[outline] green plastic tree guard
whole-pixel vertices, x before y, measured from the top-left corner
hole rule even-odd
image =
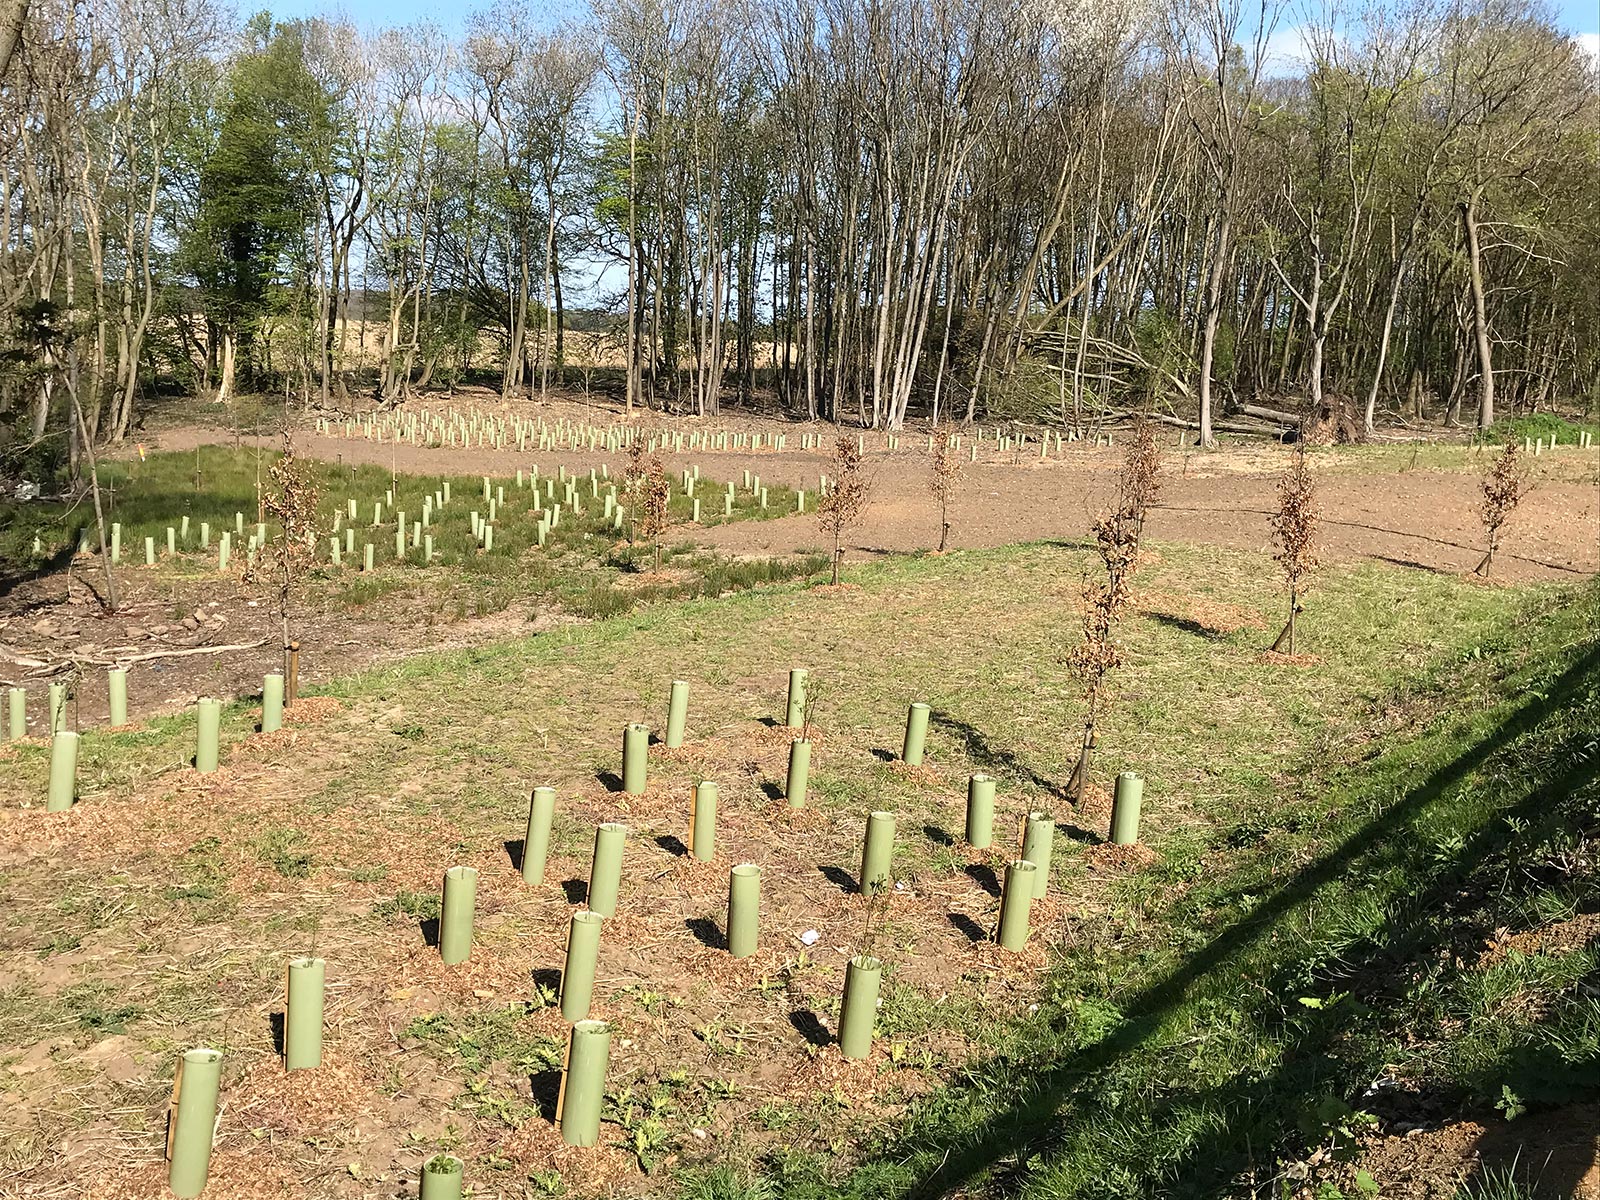
[[[625,727],[623,743],[623,792],[634,796],[643,793],[646,787],[647,779],[648,748],[650,732],[647,726],[634,722]]]
[[[801,808],[805,806],[811,750],[811,742],[807,739],[796,738],[791,744],[786,785],[786,796],[790,808]]]
[[[456,866],[445,871],[439,928],[439,941],[442,960],[447,966],[466,961],[471,951],[478,872],[474,867]]]
[[[744,863],[733,866],[730,871],[728,918],[726,930],[728,951],[732,957],[739,958],[751,956],[757,948],[759,930],[760,884],[761,870],[757,864]]]
[[[877,810],[869,813],[865,833],[859,887],[864,895],[876,895],[888,889],[892,879],[892,863],[896,824],[894,815],[888,811]]]
[[[572,913],[569,928],[565,963],[562,975],[560,1005],[563,1018],[571,1023],[587,1018],[590,1011],[597,968],[598,951],[604,916],[593,911]]]
[[[903,747],[902,759],[906,765],[914,767],[922,765],[931,709],[927,704],[918,702],[912,704],[909,709]]]
[[[1043,898],[1048,888],[1052,860],[1054,824],[1052,816],[1046,812],[1037,810],[1028,813],[1025,819],[1022,845],[1021,858],[1036,865],[1037,871],[1034,878],[1034,898]]]
[[[628,829],[624,823],[608,822],[597,826],[588,890],[588,906],[591,911],[607,917],[616,915],[622,861]]]
[[[521,875],[526,883],[537,885],[543,882],[555,806],[556,793],[554,787],[542,786],[534,789],[530,799],[529,812],[521,859]]]
[[[464,1161],[458,1157],[440,1153],[427,1160],[422,1166],[419,1200],[462,1200],[464,1180]]]
[[[120,523],[113,523],[111,529],[111,559],[114,564],[120,562],[122,527]]]
[[[287,973],[284,1049],[286,1070],[310,1069],[321,1066],[323,1031],[325,984],[325,962],[322,958],[302,957],[290,960]]]
[[[805,721],[807,670],[803,668],[791,668],[789,675],[788,696],[785,723],[786,728],[801,729]]]
[[[1029,930],[1029,915],[1034,893],[1034,880],[1041,873],[1033,862],[1026,860],[1015,860],[1007,865],[1005,872],[1000,917],[997,938],[1002,947],[1010,951],[1020,951],[1025,945]]]
[[[670,749],[680,747],[684,739],[688,707],[689,685],[685,680],[673,680],[670,687],[669,711],[664,744]]]
[[[1116,779],[1111,818],[1111,842],[1119,846],[1137,843],[1142,800],[1143,780],[1136,772],[1125,772],[1118,775]]]
[[[127,688],[127,671],[123,668],[113,668],[108,671],[108,695],[109,722],[112,727],[128,724]]]
[[[232,533],[224,530],[219,543],[219,564],[218,569],[219,573],[227,573],[232,543]]]
[[[217,769],[219,760],[220,722],[221,705],[219,700],[211,698],[201,698],[197,701],[196,712],[197,722],[195,767],[198,772],[212,772]]]
[[[604,1021],[582,1020],[572,1026],[558,1104],[558,1117],[563,1143],[574,1146],[592,1147],[598,1144],[600,1119],[609,1054],[611,1029]]]
[[[154,536],[147,536],[144,540],[144,554],[145,565],[152,566],[156,563],[156,545]]]
[[[175,1195],[186,1200],[201,1195],[207,1181],[214,1134],[223,1053],[204,1047],[188,1050],[181,1058],[175,1082],[173,1108],[169,1120],[168,1156],[169,1160],[168,1186]]]
[[[972,848],[987,849],[992,843],[996,781],[990,776],[979,773],[969,777],[965,834],[965,839]]]
[[[364,544],[363,567],[363,572],[371,572],[374,567],[374,546],[369,542]]]
[[[200,525],[200,549],[210,549],[210,527],[209,522],[202,521]]]
[[[264,734],[281,729],[285,694],[284,676],[279,670],[264,674],[262,716],[261,729]]]
[[[701,781],[696,786],[693,799],[689,847],[692,856],[700,861],[710,861],[714,858],[717,806],[719,795],[718,785],[712,781]]]
[[[66,704],[67,694],[65,684],[50,684],[48,688],[48,701],[49,731],[52,735],[64,729],[66,724]]]
[[[863,1059],[870,1053],[882,976],[882,961],[869,955],[858,955],[848,961],[839,1025],[839,1041],[844,1058]]]
[[[66,811],[74,803],[79,734],[73,731],[63,730],[52,735],[50,766],[46,809],[50,812]]]
[[[166,528],[166,553],[170,557],[176,554],[176,532],[174,528],[170,526]]]
[[[8,740],[17,740],[26,737],[26,689],[18,685],[8,688]]]
[[[432,561],[434,555],[433,534],[425,534],[423,538],[424,560],[428,562]]]

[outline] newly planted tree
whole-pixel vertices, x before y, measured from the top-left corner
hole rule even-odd
[[[940,535],[937,550],[942,553],[946,548],[950,527],[949,506],[959,481],[961,466],[960,458],[952,439],[944,427],[936,424],[931,432],[932,448],[930,455],[929,489],[939,507]]]
[[[245,582],[268,584],[276,590],[285,678],[292,678],[291,649],[296,645],[292,629],[293,596],[311,567],[316,529],[318,493],[309,470],[297,461],[292,437],[286,430],[282,455],[269,469],[270,486],[263,499],[264,510],[279,524],[277,537],[268,542],[253,561],[248,561],[243,576]]]
[[[1068,790],[1075,805],[1081,805],[1085,795],[1106,676],[1124,661],[1114,634],[1131,594],[1129,582],[1138,564],[1142,529],[1148,506],[1159,492],[1159,458],[1152,435],[1146,440],[1137,435],[1127,448],[1119,474],[1116,505],[1093,521],[1092,528],[1105,576],[1085,580],[1083,587],[1082,639],[1066,659],[1082,685],[1086,704],[1083,739]]]
[[[641,535],[650,540],[653,552],[653,571],[660,572],[662,563],[661,535],[667,529],[671,483],[659,458],[652,457],[640,484],[637,522]]]
[[[1487,577],[1500,544],[1501,529],[1528,489],[1519,449],[1514,442],[1508,441],[1481,482],[1482,500],[1480,507],[1480,516],[1486,532],[1487,551],[1475,570],[1477,574]]]
[[[832,539],[832,584],[838,585],[843,554],[843,537],[846,532],[859,525],[864,516],[868,502],[869,484],[862,467],[862,457],[858,439],[842,435],[837,439],[833,458],[834,474],[827,493],[817,504],[822,531]]]
[[[1271,647],[1272,651],[1294,653],[1297,614],[1303,609],[1301,601],[1318,563],[1315,538],[1318,522],[1314,479],[1310,471],[1303,451],[1297,451],[1291,464],[1278,483],[1279,510],[1271,519],[1274,538],[1278,545],[1274,558],[1282,566],[1289,595],[1289,612],[1285,626]]]
[[[1159,499],[1163,484],[1160,477],[1161,457],[1152,422],[1141,417],[1134,425],[1132,439],[1126,450],[1118,481],[1120,499],[1133,523],[1136,544],[1142,537],[1149,508]]]

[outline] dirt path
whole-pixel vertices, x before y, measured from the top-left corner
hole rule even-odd
[[[1380,465],[1342,454],[1318,460],[1325,559],[1372,558],[1439,572],[1470,572],[1481,556],[1478,475],[1467,471],[1374,469]],[[1121,451],[1079,445],[1053,460],[966,464],[951,517],[953,547],[989,547],[1023,541],[1082,537],[1093,511],[1109,497]],[[1251,446],[1205,454],[1168,450],[1166,488],[1149,530],[1154,538],[1255,550],[1268,549],[1276,481],[1290,453],[1286,448]],[[1505,581],[1560,581],[1600,570],[1600,454],[1570,450],[1532,463],[1535,486],[1506,527],[1506,549],[1495,571]],[[864,524],[850,536],[847,548],[852,556],[917,551],[937,544],[937,516],[926,489],[926,462],[918,449],[868,452],[874,499]],[[616,469],[621,456],[598,453],[415,447],[305,433],[300,437],[301,452],[320,459],[391,466],[402,472],[509,475],[531,462],[586,470],[605,462]],[[812,491],[831,462],[825,452],[792,450],[662,455],[672,469],[695,464],[717,479],[737,479],[747,469],[767,479]],[[813,515],[705,529],[698,541],[735,554],[775,554],[820,547],[824,540]],[[158,447],[179,450],[235,439],[225,430],[186,428],[163,433]],[[582,407],[568,414],[553,406],[553,414],[584,419]]]

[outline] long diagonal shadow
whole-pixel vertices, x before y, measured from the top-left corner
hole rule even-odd
[[[1010,1106],[944,1147],[940,1163],[909,1191],[913,1197],[933,1197],[960,1192],[995,1164],[1056,1152],[1092,1112],[1106,1103],[1094,1078],[1155,1038],[1198,981],[1271,936],[1278,923],[1365,859],[1367,870],[1414,850],[1403,836],[1421,814],[1469,775],[1587,687],[1600,670],[1600,646],[1591,646],[1542,693],[1534,693],[1497,727],[1297,873],[1293,880],[1259,903],[1247,916],[1230,924],[1177,967],[1121,1004],[1126,1019],[1102,1039],[1034,1073]],[[1509,808],[1501,808],[1434,873],[1432,885],[1384,924],[1390,936],[1367,938],[1375,959],[1390,952],[1380,948],[1425,926],[1436,903],[1458,882],[1461,874],[1505,837],[1505,820],[1526,820],[1536,814],[1586,766],[1577,760],[1564,776],[1531,791]],[[1205,1188],[1226,1180],[1238,1163],[1211,1158],[1202,1167],[1190,1160],[1186,1194],[1205,1194]],[[1231,1090],[1230,1108],[1254,1093],[1265,1093],[1273,1082],[1271,1076],[1244,1091]],[[925,1137],[905,1151],[921,1156],[931,1152]],[[1008,1188],[991,1179],[984,1194],[1003,1194]]]

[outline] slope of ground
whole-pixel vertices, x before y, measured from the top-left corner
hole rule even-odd
[[[1,763],[0,886],[9,917],[0,1000],[6,1187],[21,1194],[159,1195],[162,1115],[178,1050],[211,1042],[229,1055],[216,1164],[219,1195],[389,1196],[413,1186],[419,1162],[439,1148],[463,1153],[482,1196],[668,1192],[716,1164],[806,1192],[855,1156],[863,1135],[910,1129],[884,1168],[862,1168],[861,1190],[905,1185],[949,1155],[948,1171],[967,1171],[966,1139],[1009,1179],[1035,1170],[1075,1190],[1053,1164],[1093,1128],[1125,1130],[1097,1150],[1095,1174],[1134,1196],[1225,1126],[1212,1109],[1164,1136],[1132,1135],[1124,1103],[1182,1112],[1148,1074],[1099,1062],[1093,1089],[1107,1119],[1054,1116],[1078,1064],[1044,1053],[1041,1036],[1103,1055],[1148,1026],[1138,997],[1169,969],[1200,976],[1226,958],[1207,939],[1298,912],[1319,836],[1370,799],[1284,801],[1304,763],[1341,758],[1393,687],[1482,647],[1526,602],[1518,593],[1373,564],[1330,569],[1303,624],[1315,670],[1264,661],[1259,648],[1281,601],[1264,556],[1165,544],[1146,569],[1097,769],[1142,771],[1154,865],[1141,873],[1102,852],[1103,800],[1076,814],[1061,802],[1080,701],[1058,664],[1072,631],[1082,551],[1046,545],[891,562],[859,571],[857,591],[778,585],[451,654],[424,655],[341,682],[301,706],[286,732],[253,736],[250,708],[229,710],[224,770],[207,777],[188,769],[194,727],[186,714],[84,738],[81,803],[65,817],[43,814],[44,747],[26,744]],[[618,1028],[602,1149],[562,1150],[548,1121],[563,1026],[550,1006],[567,916],[581,903],[594,822],[614,817],[632,827],[622,911],[605,935],[597,1009]],[[1001,831],[1032,807],[1054,808],[1061,820],[1051,897],[1039,906],[1033,950],[1012,958],[982,940],[996,913],[995,872],[1011,849],[972,853],[958,843],[964,778],[978,768],[1002,779]],[[284,1077],[272,1053],[285,958],[312,951],[330,960],[328,1062],[320,1072]],[[1162,1073],[1178,1081],[1233,1061],[1246,1082],[1272,1073],[1274,1038],[1213,1001],[1204,1038],[1164,1041]],[[813,668],[819,727],[810,808],[794,816],[780,800],[786,737],[768,726],[791,664]],[[891,964],[873,1058],[848,1064],[830,1042],[844,960],[868,946]],[[690,740],[683,752],[655,751],[654,783],[642,798],[611,792],[624,721],[660,721],[673,677],[692,681]],[[461,862],[481,868],[479,937],[469,965],[448,971],[425,941],[443,869]],[[728,864],[748,858],[765,864],[763,951],[735,964],[717,946]],[[888,808],[899,817],[897,887],[887,905],[867,907],[853,889],[865,811]],[[514,868],[529,786],[555,784],[562,804],[546,887],[525,888]],[[1332,1000],[1351,986],[1318,972],[1286,986],[1269,958],[1223,990],[1323,999],[1324,1008],[1294,1005],[1292,1024],[1350,1011]],[[715,863],[684,858],[689,784],[710,776],[724,789]],[[892,763],[909,700],[935,707],[929,768],[906,773]],[[1555,651],[1549,624],[1523,627],[1539,648]],[[1232,1161],[1221,1153],[1198,1165],[1206,1179]]]
[[[1113,903],[1062,949],[1038,1009],[988,1061],[921,1106],[867,1167],[841,1180],[823,1163],[795,1173],[789,1195],[1235,1196],[1316,1198],[1592,1197],[1600,1193],[1600,1152],[1593,1105],[1600,1088],[1600,691],[1600,590],[1591,584],[1580,594],[1530,611],[1423,686],[1391,697],[1358,732],[1344,726],[1296,781],[1279,780],[1254,813],[1231,807],[1185,858],[1174,856],[1114,890]]]

